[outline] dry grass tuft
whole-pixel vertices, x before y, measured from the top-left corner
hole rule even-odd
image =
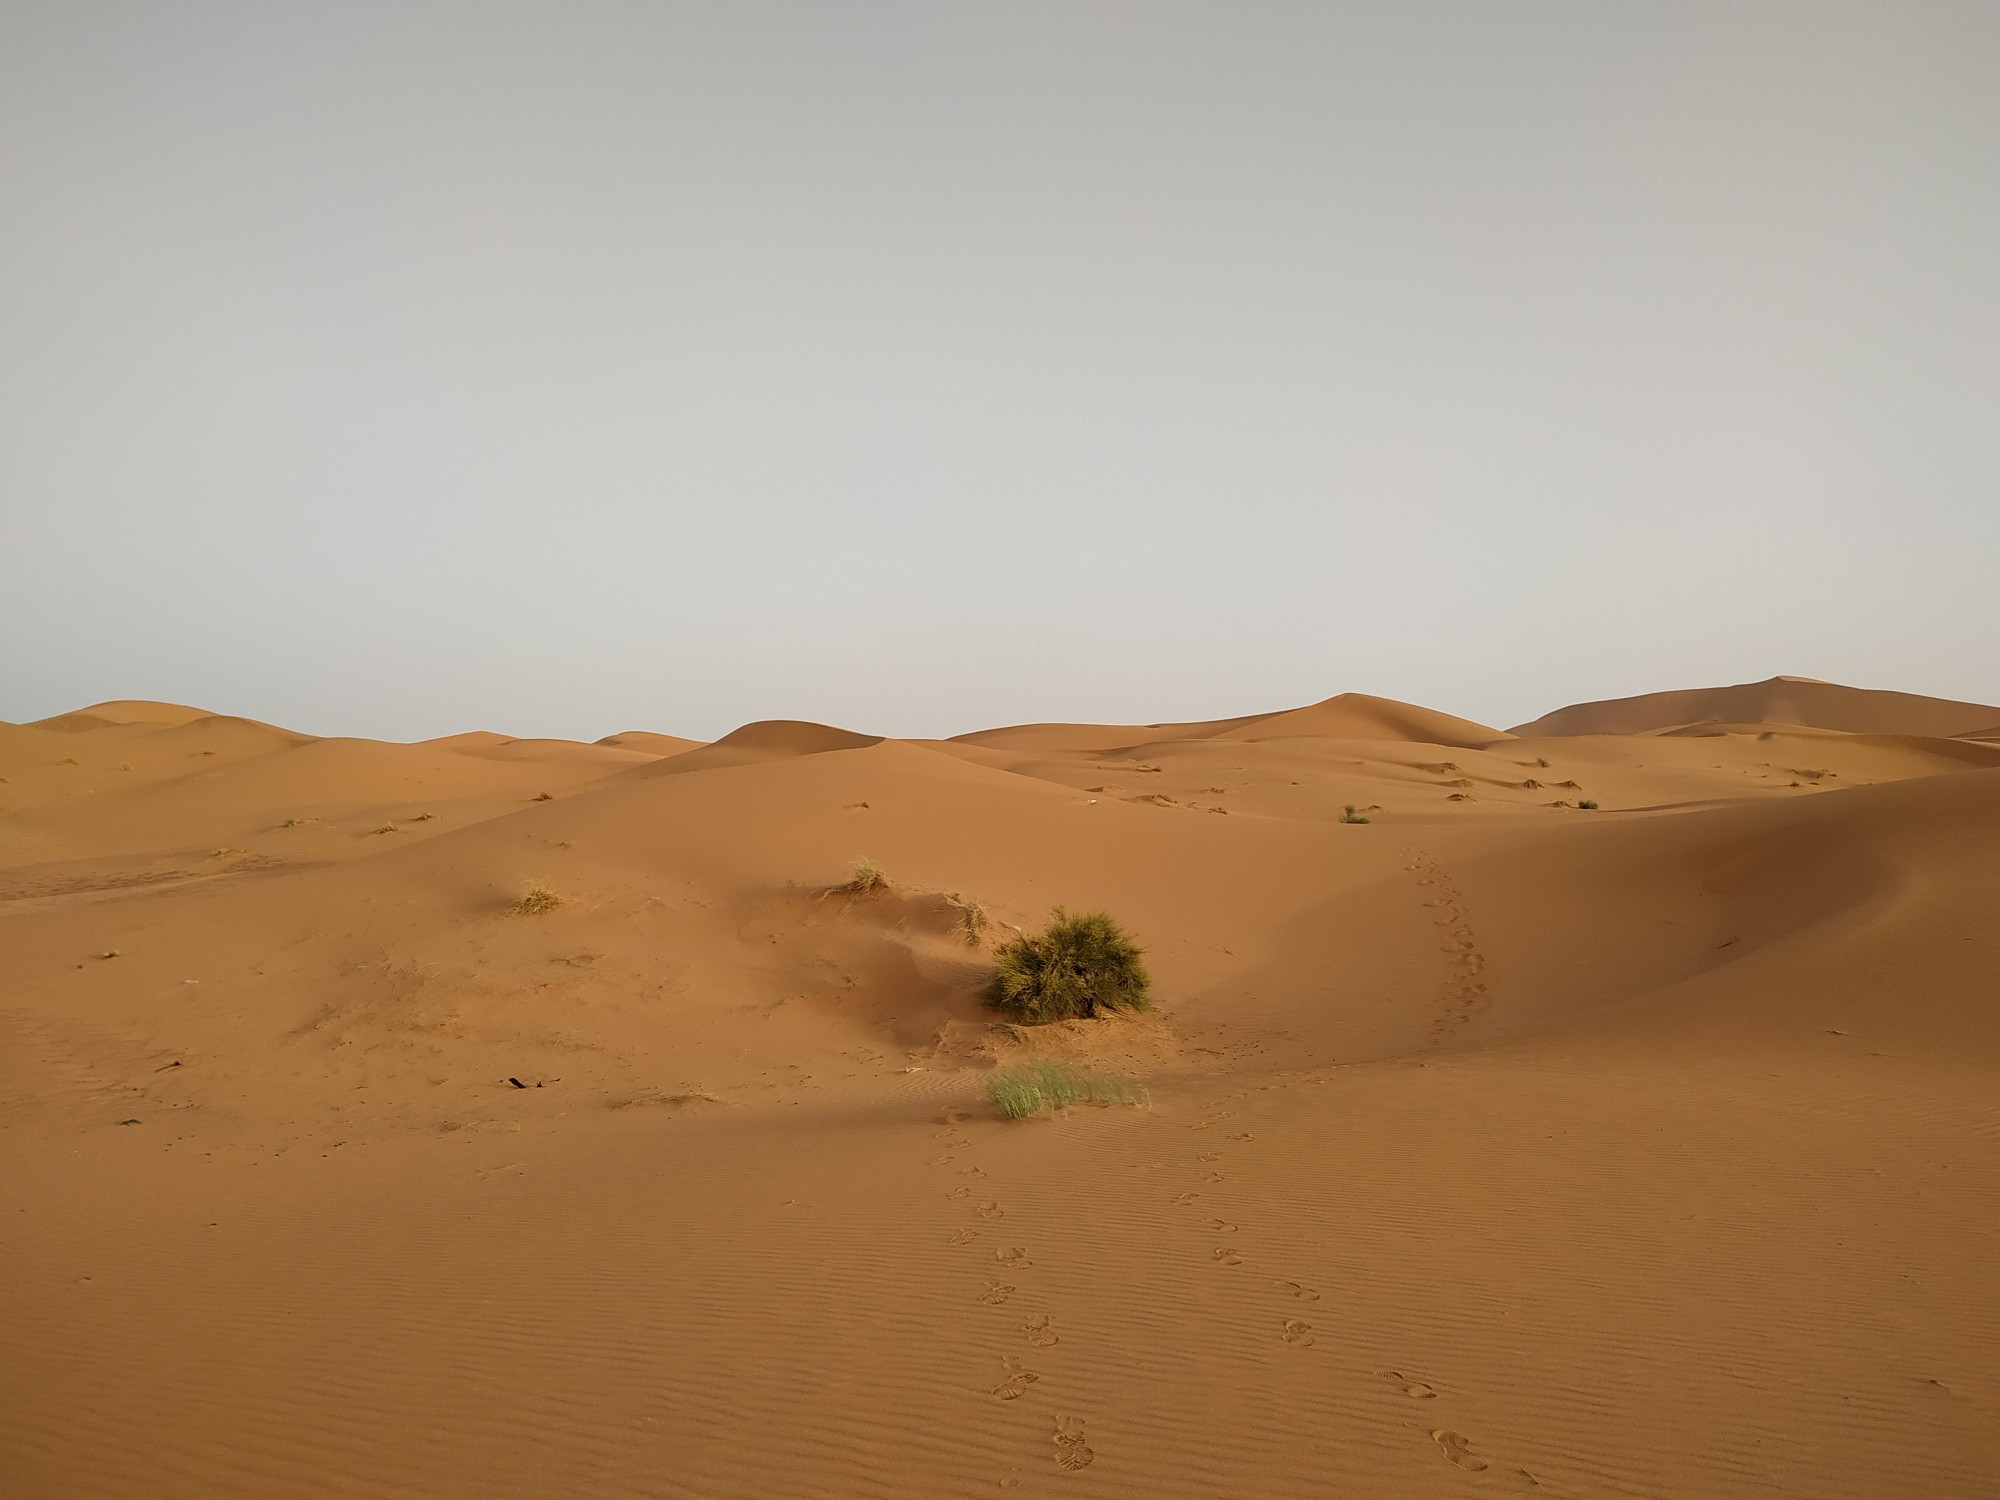
[[[835,889],[843,893],[861,895],[888,889],[891,883],[884,868],[875,860],[867,856],[861,856],[856,858],[851,866],[849,879]]]
[[[967,945],[977,945],[992,924],[990,915],[981,901],[974,897],[968,897],[955,892],[945,894],[945,901],[955,910],[958,927]]]
[[[538,802],[542,802],[554,800],[553,795],[546,791],[540,791],[531,800]]]
[[[547,913],[563,905],[565,899],[545,882],[538,880],[529,883],[521,897],[509,907],[510,912],[519,915],[538,915]]]

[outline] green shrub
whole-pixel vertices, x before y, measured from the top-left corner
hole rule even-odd
[[[1366,816],[1361,814],[1355,804],[1346,804],[1339,822],[1346,824],[1368,824],[1371,820]]]
[[[1005,1118],[1018,1119],[1046,1110],[1054,1111],[1080,1104],[1104,1106],[1137,1104],[1144,1101],[1144,1092],[1123,1081],[1061,1063],[1039,1063],[997,1071],[989,1081],[989,1095]]]
[[[1585,799],[1578,802],[1577,807],[1582,810],[1598,810],[1599,804],[1594,800]]]
[[[1142,951],[1105,912],[1092,912],[1073,917],[1058,906],[1047,929],[1039,935],[1012,938],[997,951],[992,1000],[1001,1010],[1035,1025],[1073,1017],[1092,1017],[1114,1009],[1150,1010],[1149,979],[1142,960]]]

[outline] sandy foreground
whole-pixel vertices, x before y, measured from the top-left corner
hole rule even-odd
[[[1033,725],[917,743],[792,722],[752,725],[710,746],[638,731],[592,745],[474,733],[413,745],[316,738],[174,705],[121,701],[0,732],[0,1487],[7,1497],[1465,1496],[1994,1496],[2000,1481],[2000,708],[1781,680],[1568,708],[1512,733],[1356,694],[1286,713],[1182,726]],[[1014,1031],[981,1003],[993,946],[1059,904],[1111,910],[1146,944],[1161,1004],[1151,1017]],[[994,1066],[1042,1055],[1076,1059],[1144,1085],[1150,1104],[1006,1123],[984,1096]],[[867,897],[836,889],[863,854],[894,881]],[[534,881],[561,899],[539,915],[512,909]],[[966,900],[993,919],[968,939]]]

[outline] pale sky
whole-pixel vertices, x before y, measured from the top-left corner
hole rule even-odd
[[[0,4],[0,719],[25,720],[109,697],[163,697],[319,732],[412,738],[478,727],[586,738],[635,727],[712,737],[748,719],[797,716],[891,734],[942,734],[1026,719],[1166,720],[1276,709],[1359,689],[1505,725],[1581,699],[1791,674],[2000,702],[2000,6],[1984,3],[1031,3],[98,3]]]

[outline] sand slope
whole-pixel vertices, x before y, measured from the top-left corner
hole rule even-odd
[[[1502,733],[1351,695],[1303,710],[1188,726],[1029,726],[922,744],[797,723],[752,724],[704,749],[461,736],[414,746],[307,737],[211,716],[0,729],[0,1284],[0,1453],[19,1496],[1457,1495],[1858,1497],[1996,1494],[1988,1445],[2000,1422],[2000,1303],[1989,1270],[2000,1205],[1998,749],[1905,728],[1851,734],[1726,720],[1694,734]],[[995,943],[1060,904],[1109,907],[1141,934],[1163,1003],[1152,1017],[1018,1033],[980,1001]],[[994,1064],[1042,1054],[1078,1058],[1145,1083],[1150,1106],[1007,1124],[982,1097]],[[887,892],[841,889],[858,855],[890,870]],[[536,880],[562,898],[538,916],[512,909]]]

